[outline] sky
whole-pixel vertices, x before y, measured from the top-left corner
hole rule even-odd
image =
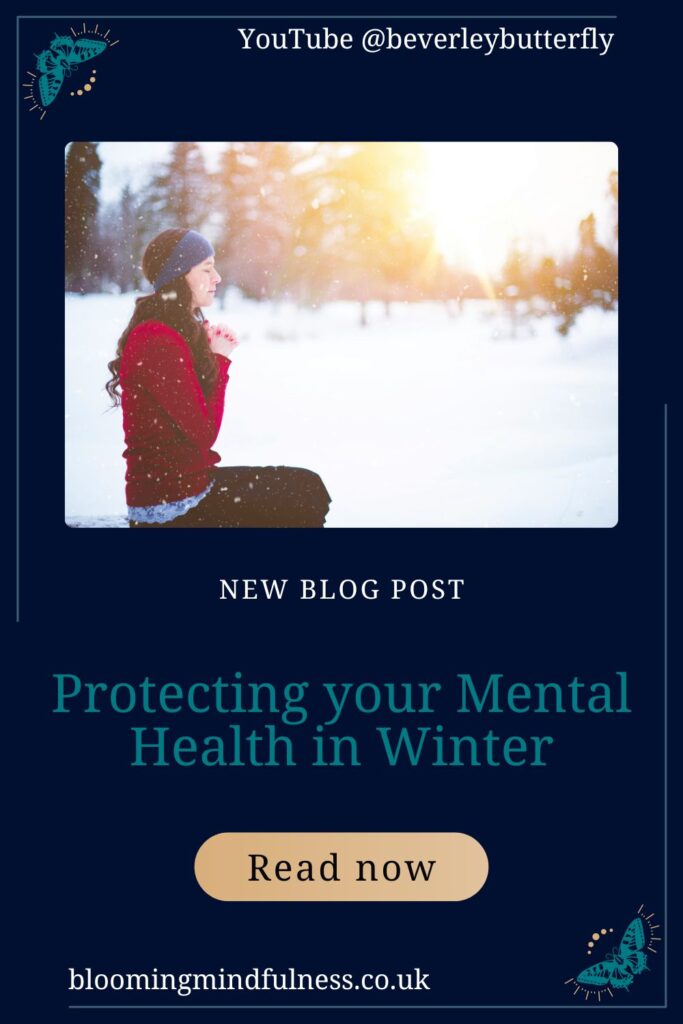
[[[433,222],[439,247],[449,261],[485,274],[499,268],[515,237],[534,249],[561,256],[574,249],[579,221],[592,211],[597,217],[599,239],[607,240],[611,227],[607,188],[609,172],[617,169],[617,146],[607,142],[425,142],[426,172],[416,201]],[[102,198],[107,201],[115,200],[126,181],[137,187],[143,183],[153,165],[167,158],[171,142],[103,142],[98,146],[102,161]],[[211,169],[225,142],[205,142],[200,144]]]

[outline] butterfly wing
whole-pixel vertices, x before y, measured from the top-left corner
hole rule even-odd
[[[635,951],[625,957],[625,962],[631,972],[635,975],[642,973],[643,971],[647,969],[647,955],[639,951]]]
[[[73,62],[74,42],[69,36],[55,36],[49,47],[63,60],[69,62]]]
[[[615,963],[611,961],[603,961],[590,966],[582,971],[577,977],[577,982],[595,987],[604,987],[614,983],[614,979],[617,972],[617,968]]]
[[[645,945],[645,935],[641,917],[637,917],[631,921],[626,929],[620,944],[619,954],[626,958],[629,954],[643,949]]]
[[[86,38],[80,38],[75,41],[73,56],[69,59],[74,63],[82,63],[91,60],[103,52],[107,48],[107,43],[101,40]]]
[[[40,76],[38,80],[38,85],[41,103],[43,107],[49,106],[57,96],[64,80],[64,75],[62,67],[56,67],[55,69]]]
[[[61,66],[58,56],[49,50],[45,50],[36,55],[36,69],[42,73],[49,73]]]
[[[632,983],[634,979],[633,975],[626,964],[615,966],[614,973],[611,982],[612,986],[616,989],[628,989]]]

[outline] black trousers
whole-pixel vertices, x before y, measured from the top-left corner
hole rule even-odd
[[[220,528],[243,527],[323,527],[331,499],[320,476],[309,470],[301,468],[267,466],[269,467],[218,467],[211,471],[214,483],[211,491],[197,506],[186,513],[166,523],[151,523],[130,521],[129,526],[135,528]]]

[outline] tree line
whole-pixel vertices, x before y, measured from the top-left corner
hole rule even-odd
[[[453,314],[469,298],[497,297],[512,308],[555,314],[560,332],[567,333],[582,308],[593,305],[614,309],[618,296],[617,253],[617,174],[613,171],[607,184],[612,208],[612,245],[598,243],[596,219],[591,212],[578,224],[576,250],[564,259],[531,253],[515,241],[500,271],[487,281],[465,268],[450,267],[436,245],[434,225],[415,211],[412,195],[423,169],[422,148],[412,143],[318,143],[313,146],[282,142],[226,143],[215,168],[209,171],[200,145],[190,142],[174,143],[167,162],[152,168],[146,182],[136,189],[126,183],[115,201],[103,202],[101,195],[101,159],[96,142],[72,142],[65,156],[65,242],[66,290],[85,294],[104,290],[128,292],[147,288],[139,265],[146,243],[168,226],[188,226],[204,232],[213,241],[224,288],[232,286],[256,300],[291,300],[313,308],[335,300],[358,301],[363,321],[368,301],[383,301],[388,312],[393,301],[442,300]]]

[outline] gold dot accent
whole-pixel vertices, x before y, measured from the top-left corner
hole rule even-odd
[[[602,930],[601,928],[601,934],[603,935],[607,934],[607,930],[603,928]]]
[[[90,84],[85,84],[84,86],[84,90],[87,91],[91,91],[92,87]]]
[[[89,80],[91,83],[95,83],[96,79],[94,76],[91,76]]]
[[[598,940],[599,938],[600,937],[598,932],[596,932],[592,934],[592,939],[594,940]]]
[[[589,947],[593,947],[594,946],[594,942],[590,941],[589,940],[588,945]]]
[[[78,91],[77,89],[77,95],[79,95],[79,96],[83,95],[83,90],[79,89]]]

